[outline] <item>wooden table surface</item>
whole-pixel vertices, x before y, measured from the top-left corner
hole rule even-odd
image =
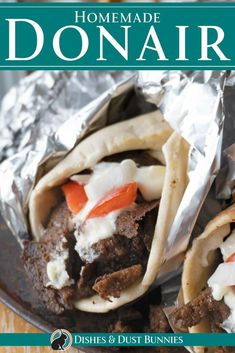
[[[40,331],[15,314],[9,309],[4,305],[0,303],[0,333],[13,333],[11,332],[20,333],[25,333],[29,332],[32,333],[36,333]],[[51,348],[47,347],[0,347],[0,353],[50,353],[55,352]],[[80,353],[76,350],[71,348],[65,352],[72,353]]]

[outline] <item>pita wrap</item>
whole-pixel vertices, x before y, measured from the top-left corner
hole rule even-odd
[[[105,300],[97,295],[92,297],[78,300],[74,303],[75,307],[81,310],[91,312],[106,312],[117,308],[125,304],[134,300],[144,294],[149,288],[157,276],[162,260],[163,253],[168,234],[185,190],[187,183],[188,145],[185,140],[172,130],[159,111],[155,111],[138,117],[106,127],[91,135],[85,139],[55,167],[48,173],[41,178],[32,192],[29,203],[29,218],[32,235],[35,240],[40,241],[48,221],[52,209],[56,206],[60,199],[60,194],[57,189],[73,175],[93,167],[105,157],[121,152],[135,150],[151,150],[162,156],[166,166],[166,170],[160,202],[156,226],[146,271],[141,280],[125,290],[123,290],[119,298],[111,298],[111,300]]]
[[[221,260],[220,259],[218,250],[223,241],[230,233],[230,224],[235,221],[235,204],[220,213],[213,219],[209,222],[204,231],[199,237],[195,239],[191,248],[186,255],[182,277],[182,291],[184,304],[186,304],[198,296],[203,289],[207,286],[207,281],[214,272]],[[201,333],[210,332],[210,327],[209,320],[204,319],[198,324],[189,328],[189,333]],[[213,347],[194,347],[195,353],[213,352]]]

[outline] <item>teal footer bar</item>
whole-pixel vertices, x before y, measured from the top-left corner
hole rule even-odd
[[[70,344],[75,347],[100,346],[235,346],[235,334],[184,334],[162,334],[146,333],[118,334],[96,333],[72,333],[70,340]],[[57,336],[53,336],[49,333],[12,333],[0,334],[0,346],[51,346],[51,342],[54,340],[60,340],[60,331],[58,330]]]

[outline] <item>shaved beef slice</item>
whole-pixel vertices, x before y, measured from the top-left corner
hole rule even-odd
[[[118,216],[116,223],[116,227],[117,234],[124,236],[130,239],[137,236],[139,232],[140,225],[140,221],[145,217],[145,215],[157,207],[159,203],[158,201],[153,201],[149,202],[146,202],[139,204],[134,208],[123,212]],[[155,221],[154,224],[155,226]]]
[[[41,241],[46,245],[48,249],[48,253],[58,254],[59,255],[61,251],[67,249],[69,253],[68,259],[66,261],[66,269],[68,273],[71,278],[78,279],[78,278],[82,263],[77,253],[74,248],[76,243],[75,237],[73,233],[72,219],[72,215],[70,211],[67,206],[66,202],[64,202],[54,209],[49,222],[47,228]]]
[[[197,324],[204,318],[210,316],[210,313],[217,313],[213,316],[216,320],[216,324],[220,324],[230,315],[230,310],[223,301],[217,301],[213,298],[212,293],[210,288],[206,288],[205,290],[200,293],[197,297],[187,304],[176,310],[170,316],[173,323],[176,327],[182,330],[188,329],[188,328]]]
[[[116,297],[120,297],[121,291],[129,287],[141,278],[142,272],[142,266],[138,264],[128,268],[123,269],[119,271],[106,275],[97,278],[93,287],[93,288],[103,299],[107,299],[111,296]]]
[[[48,239],[49,240],[54,243],[58,243],[55,241],[58,240],[58,234],[61,235],[65,235],[70,233],[72,215],[70,211],[67,206],[66,202],[64,201],[57,207],[53,210],[47,227],[46,232],[44,236],[44,240]]]
[[[92,245],[92,250],[96,255],[95,254],[96,258],[95,261],[98,262],[103,263],[104,267],[106,262],[109,262],[109,265],[111,268],[115,267],[111,262],[119,261],[121,259],[127,256],[127,241],[122,241],[119,236],[115,236],[110,238],[100,240],[100,241]]]
[[[66,310],[72,309],[71,300],[73,295],[74,287],[65,287],[59,291],[53,288],[47,287],[48,279],[46,270],[48,259],[48,250],[46,244],[30,241],[24,242],[24,249],[22,257],[24,264],[24,266],[28,274],[34,285],[35,289],[39,291],[42,299],[50,310],[58,314],[62,313]]]
[[[95,280],[96,275],[95,272],[95,264],[93,263],[86,263],[82,268],[80,273],[80,277],[76,285],[77,285],[77,290],[76,295],[80,297],[78,298],[82,298],[89,297],[95,294],[95,292],[92,288],[93,285]]]
[[[71,278],[75,278],[79,275],[81,264],[78,254],[74,251],[75,241],[74,235],[70,231],[70,224],[71,214],[65,202],[62,202],[52,213],[48,226],[42,239],[40,242],[31,241],[25,242],[22,257],[25,269],[28,275],[31,279],[36,290],[40,292],[42,299],[50,310],[58,314],[64,312],[62,311],[72,309],[71,300],[74,294],[75,286],[65,287],[59,290],[53,288],[48,285],[49,279],[47,276],[47,263],[52,259],[51,256],[59,256],[63,250],[68,250],[69,253],[68,260],[66,260],[66,269]]]
[[[100,241],[95,244],[93,244],[92,249],[96,252],[97,256],[94,262],[96,263],[96,271],[98,276],[103,274],[112,272],[141,262],[144,264],[147,256],[144,244],[142,240],[138,238],[134,240],[130,240],[126,238],[117,235],[112,238],[104,239]]]

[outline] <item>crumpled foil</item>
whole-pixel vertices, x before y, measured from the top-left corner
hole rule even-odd
[[[222,107],[223,103],[223,95],[226,72],[222,71],[201,71],[187,72],[171,71],[159,72],[146,71],[140,73],[139,81],[144,95],[148,101],[157,104],[166,119],[174,129],[180,133],[188,142],[190,145],[188,173],[189,182],[168,237],[165,253],[165,260],[170,259],[186,249],[188,242],[202,205],[208,193],[218,171],[220,166],[220,161],[224,115]]]
[[[225,116],[226,116],[224,127],[224,135],[222,149],[223,152],[222,155],[221,167],[218,176],[216,180],[216,185],[217,195],[219,199],[224,200],[229,200],[232,196],[235,184],[235,139],[234,135],[235,131],[235,118],[234,120],[235,112],[235,71],[232,71],[227,79],[226,84],[224,95]],[[223,204],[226,206],[226,203]]]

